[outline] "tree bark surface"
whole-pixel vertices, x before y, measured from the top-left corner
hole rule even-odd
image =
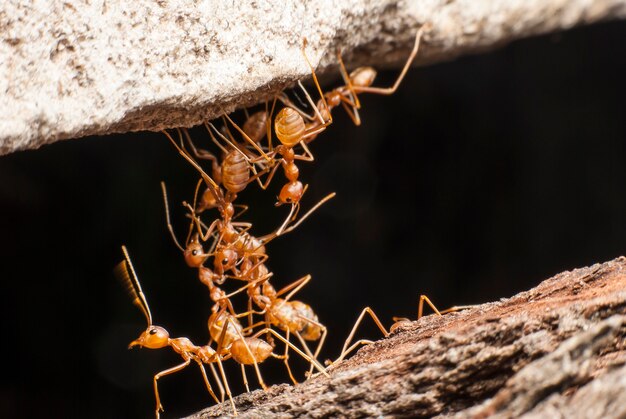
[[[522,37],[561,30],[602,20],[626,18],[626,0],[310,0],[287,2],[276,0],[190,1],[178,0],[143,1],[99,0],[88,2],[68,1],[7,2],[0,11],[0,155],[65,139],[97,134],[194,126],[240,107],[253,105],[273,96],[277,92],[311,75],[301,52],[304,37],[308,39],[307,55],[320,72],[331,70],[338,75],[336,49],[342,49],[345,60],[350,66],[365,64],[376,66],[396,65],[405,60],[419,26],[428,25],[416,65],[446,60],[468,52],[492,48]]]
[[[241,418],[278,417],[340,417],[344,418],[377,417],[504,418],[622,418],[626,417],[626,258],[621,257],[612,261],[560,274],[543,282],[535,288],[512,297],[441,317],[431,315],[414,322],[403,323],[388,337],[362,348],[356,355],[329,368],[330,378],[316,376],[295,387],[285,384],[271,387],[267,393],[259,390],[236,397],[235,401]],[[192,418],[205,418],[232,414],[228,402],[196,413]]]

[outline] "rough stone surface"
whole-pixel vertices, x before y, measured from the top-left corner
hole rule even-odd
[[[308,55],[319,71],[336,70],[335,50],[342,47],[346,61],[352,65],[367,63],[377,66],[397,64],[406,57],[417,29],[424,24],[430,25],[416,64],[446,59],[471,51],[490,48],[521,37],[564,29],[601,20],[626,16],[626,0],[422,0],[418,1],[360,0],[249,1],[245,0],[192,2],[177,0],[123,2],[119,0],[97,0],[89,2],[36,0],[4,3],[0,12],[0,154],[39,146],[59,140],[90,135],[195,125],[238,107],[255,104],[309,74],[300,50],[304,36],[309,40]]]
[[[613,261],[563,273],[545,281],[535,288],[510,298],[439,317],[429,316],[400,327],[389,337],[361,349],[355,356],[329,368],[330,378],[317,376],[296,387],[288,385],[273,386],[268,392],[256,391],[238,396],[235,400],[241,418],[278,417],[408,417],[497,418],[518,417],[617,418],[626,415],[626,258],[622,257]],[[202,418],[231,414],[230,405],[226,403],[205,410],[191,417]]]

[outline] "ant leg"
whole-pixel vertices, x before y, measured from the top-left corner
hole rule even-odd
[[[361,340],[352,345],[349,349],[348,346],[354,337],[355,334],[358,327],[364,318],[365,314],[369,314],[372,319],[376,325],[381,331],[386,338],[389,334],[384,327],[376,315],[370,307],[366,307],[360,314],[343,346],[341,354],[336,360],[331,363],[334,364],[342,360],[351,352],[359,346],[363,344],[368,344],[373,342],[368,340]]]
[[[248,316],[248,327],[251,328],[254,322],[253,313],[254,309],[253,311],[252,299],[250,298],[249,297],[247,302]]]
[[[246,349],[253,360],[253,364],[259,383],[264,391],[268,391],[268,388],[263,379],[257,362],[245,340],[244,341],[244,342]]]
[[[203,149],[198,149],[193,142],[189,133],[187,129],[183,128],[182,127],[182,131],[195,157],[199,159],[208,160],[211,162],[211,166],[213,173],[214,173],[220,169],[219,163],[219,159],[214,154],[207,150]]]
[[[160,372],[155,375],[153,380],[154,384],[154,388],[156,401],[156,413],[157,419],[159,416],[159,412],[165,411],[164,410],[161,404],[158,389],[158,379],[164,376],[172,374],[180,371],[185,368],[189,365],[191,360],[189,359],[179,365]]]
[[[264,320],[263,320],[252,324],[251,326],[247,327],[242,330],[243,333],[248,335],[256,328],[262,325],[265,325],[266,327],[270,327],[268,322]],[[261,315],[266,314],[264,309],[262,312],[254,312],[257,314]]]
[[[209,367],[214,378],[218,386],[219,391],[220,393],[220,397],[221,403],[223,403],[225,394],[223,385],[222,385],[221,381],[218,376],[214,366],[212,362],[211,364],[210,362]]]
[[[294,332],[306,354],[312,359],[317,359],[314,355],[310,350],[307,343],[298,331],[297,331],[295,332]],[[310,367],[310,371],[312,371],[313,367],[313,363],[311,363]]]
[[[175,147],[178,151],[180,155],[188,161],[201,175],[208,187],[211,188],[211,191],[218,202],[223,203],[223,199],[219,192],[219,187],[215,181],[207,174],[189,154],[178,145],[166,130],[162,130],[168,139]]]
[[[204,234],[202,231],[202,227],[200,223],[200,218],[192,214],[192,221],[194,221],[199,234],[202,241],[206,241],[210,238],[218,223],[222,220],[218,219],[215,219],[208,228]],[[193,210],[189,204],[185,202],[185,203],[188,209]]]
[[[272,142],[271,128],[272,126],[271,122],[275,107],[277,98],[276,95],[273,100],[271,109],[268,114],[268,117],[266,123],[266,130],[267,130],[266,134],[268,141],[268,150],[271,152],[275,151],[274,150]],[[267,111],[267,101],[266,103],[266,113]]]
[[[420,295],[420,298],[418,306],[418,321],[422,317],[423,313],[423,302],[425,301],[433,310],[438,316],[452,312],[463,310],[475,307],[474,305],[468,305],[456,306],[449,308],[445,310],[439,311],[430,300],[426,295]]]
[[[458,311],[474,308],[478,305],[461,305],[459,306],[454,306],[447,309],[443,310],[440,311],[441,314],[445,314]]]
[[[315,127],[310,130],[311,131],[307,130],[302,136],[301,139],[303,140],[312,136],[316,136],[325,130],[328,124],[325,125],[316,127]]]
[[[346,86],[353,101],[349,101],[350,106],[354,109],[354,113],[361,107],[360,102],[356,93],[353,88],[351,80],[346,70],[340,51],[339,50],[337,56],[340,68],[340,72],[343,79],[346,84]],[[346,99],[343,94],[341,94],[342,101]],[[360,124],[354,123],[358,126]]]
[[[269,174],[266,178],[262,185],[260,185],[260,186],[262,190],[266,190],[277,171],[277,169],[281,166],[278,164],[276,164],[273,168]]]
[[[227,396],[229,397],[230,403],[233,410],[233,415],[237,417],[237,410],[235,406],[229,386],[224,371],[222,363],[218,355],[216,358],[216,361],[218,365],[218,368],[222,377],[224,384]]]
[[[240,364],[242,374],[242,378],[244,383],[245,389],[246,387],[246,392],[250,392],[249,386],[246,373],[244,364]]]
[[[298,382],[293,375],[289,363],[289,355],[288,353],[289,349],[289,345],[285,345],[285,350],[284,355],[280,356],[278,355],[274,355],[275,358],[279,359],[283,359],[285,365],[289,376],[292,381],[295,385],[299,384]],[[286,334],[285,336],[287,341],[289,341],[289,337],[290,333],[288,329],[287,328]]]
[[[228,154],[228,150],[221,144],[219,142],[212,132],[212,130],[221,138],[234,149],[238,149],[233,143],[221,134],[211,122],[204,122],[204,125],[208,132],[213,143],[221,150],[223,154]]]
[[[325,128],[332,122],[332,118],[330,116],[330,111],[327,104],[326,109],[329,113],[329,121],[324,121],[324,120],[318,108],[300,81],[297,82],[303,92],[310,106],[313,108],[315,116],[317,116],[317,119],[321,126]],[[324,100],[325,104],[325,99],[321,90],[319,90],[321,96]]]
[[[304,151],[305,155],[295,155],[293,159],[303,161],[309,162],[313,162],[314,161],[314,157],[312,153],[308,147],[305,141],[300,141],[300,143],[299,143],[302,147]]]
[[[288,215],[285,219],[283,223],[275,233],[268,235],[271,237],[266,240],[265,239],[266,236],[261,237],[260,239],[264,244],[283,234],[284,231],[288,224],[292,221],[292,217],[294,216],[294,212],[296,208],[296,204],[292,204],[291,209]]]
[[[323,198],[314,206],[303,216],[294,224],[285,229],[281,234],[285,234],[290,232],[296,228],[314,212],[322,205],[329,200],[336,196],[335,191]]]
[[[252,166],[251,169],[254,175],[250,177],[246,183],[246,185],[255,181],[257,181],[257,182],[262,189],[263,183],[260,179],[260,177],[270,171],[271,169],[270,167],[266,167],[257,172],[257,169]],[[275,166],[278,167],[278,165]]]
[[[350,106],[344,101],[344,99],[342,96],[341,102],[342,106],[352,121],[356,126],[360,126],[361,124],[360,115],[359,117],[358,109],[353,107],[351,110]]]
[[[308,274],[284,287],[276,293],[276,297],[280,296],[286,292],[293,290],[285,297],[285,301],[287,301],[304,286],[311,280],[312,276]]]
[[[298,315],[298,317],[304,321],[313,325],[320,328],[322,332],[321,333],[320,339],[316,348],[315,352],[311,355],[310,351],[305,341],[298,332],[297,335],[306,351],[313,359],[317,359],[325,341],[327,334],[327,329],[324,325],[317,321],[313,320],[309,318]],[[313,368],[313,364],[311,364],[308,374],[310,376],[312,373]]]
[[[201,362],[198,362],[204,381],[208,391],[215,401],[216,403],[220,403],[220,402],[214,392],[209,382],[204,366]]]
[[[250,138],[227,114],[224,114],[224,116],[243,137],[249,144],[259,152],[261,156],[263,156],[268,163],[272,161],[267,155],[259,146],[259,145]]]
[[[276,98],[287,107],[291,108],[299,114],[305,119],[309,121],[316,121],[317,116],[314,111],[312,116],[303,110],[298,107],[291,99],[289,99],[287,95],[282,92]]]
[[[360,93],[364,92],[385,95],[391,95],[396,91],[406,74],[419,49],[420,41],[424,29],[423,25],[418,31],[415,38],[414,46],[411,53],[406,62],[400,74],[396,80],[393,86],[388,88],[370,87],[361,87],[355,86],[354,89],[355,91]]]
[[[241,211],[240,211],[234,215],[231,219],[234,220],[238,218],[248,211],[249,208],[248,205],[242,204],[234,204],[234,207],[238,207],[241,208]]]
[[[313,355],[314,355],[314,359],[317,359],[325,341],[327,334],[328,331],[326,327],[320,325],[322,329],[322,333],[317,347]],[[313,369],[313,365],[312,364],[309,370],[309,375],[312,373]]]
[[[307,361],[313,363],[314,363],[316,369],[327,377],[331,376],[326,372],[325,368],[320,365],[317,361],[308,356],[299,349],[289,341],[282,336],[274,330],[270,328],[265,329],[261,330],[252,336],[257,336],[264,333],[268,333],[274,336],[290,347],[294,351],[297,353]]]
[[[316,87],[327,112],[329,119],[325,123],[316,106],[313,103],[313,107],[315,110],[317,115],[322,123],[324,128],[332,123],[332,116],[330,108],[329,108],[321,88],[319,83],[315,72],[306,54],[305,50],[307,43],[306,37],[303,39],[302,53],[310,69],[314,83]],[[311,103],[312,101],[309,96],[308,98]],[[300,82],[297,83],[301,84]]]

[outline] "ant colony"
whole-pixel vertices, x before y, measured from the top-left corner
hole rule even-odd
[[[300,202],[309,187],[300,180],[298,164],[314,161],[309,145],[332,124],[332,109],[342,106],[356,126],[360,124],[358,94],[363,93],[390,95],[396,91],[417,53],[422,32],[421,28],[416,35],[413,49],[395,83],[389,88],[372,87],[376,72],[372,67],[361,67],[348,74],[338,53],[339,66],[344,84],[324,93],[305,53],[306,40],[302,49],[304,59],[309,67],[319,98],[316,103],[302,85],[298,84],[308,103],[309,112],[295,105],[284,92],[276,95],[271,104],[265,102],[265,109],[251,114],[246,111],[246,120],[240,127],[227,115],[222,115],[219,127],[213,121],[204,124],[216,151],[197,148],[188,130],[181,128],[164,134],[178,152],[200,174],[192,204],[182,202],[191,225],[185,241],[180,241],[172,227],[165,183],[161,184],[168,230],[188,266],[197,270],[199,280],[206,286],[213,304],[207,325],[208,335],[200,338],[206,345],[198,346],[186,337],[172,338],[164,327],[153,325],[151,313],[126,247],[122,246],[124,259],[116,266],[115,273],[146,318],[147,328],[128,346],[154,349],[169,347],[182,358],[182,362],[155,375],[153,381],[156,403],[155,413],[157,418],[163,410],[158,388],[158,379],[182,370],[193,362],[198,365],[209,394],[218,404],[228,398],[234,416],[237,411],[223,366],[230,358],[240,365],[244,386],[249,391],[246,366],[252,367],[260,387],[267,389],[261,373],[260,364],[270,357],[281,359],[292,382],[298,384],[288,360],[294,353],[310,364],[306,376],[329,375],[317,359],[327,335],[327,329],[320,321],[311,306],[293,298],[312,278],[307,275],[277,289],[272,285],[273,274],[268,267],[268,244],[273,240],[292,231],[335,195],[330,193],[306,211],[301,210]],[[275,178],[281,166],[285,177],[275,206],[289,206],[288,216],[271,233],[261,236],[252,235],[252,223],[237,220],[249,207],[236,201],[238,194],[255,182],[264,191]],[[370,308],[365,308],[345,343],[337,363],[358,346],[370,342],[363,339],[350,345],[358,325],[366,314],[370,315],[384,335],[389,334]],[[235,307],[231,299],[239,294],[247,299],[247,307]],[[237,284],[229,294],[219,287],[228,281]],[[213,209],[218,210],[213,221],[203,217]],[[434,307],[424,295],[420,301],[420,315],[423,301]]]

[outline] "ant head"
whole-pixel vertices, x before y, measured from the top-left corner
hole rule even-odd
[[[217,252],[214,259],[214,263],[215,271],[220,275],[229,270],[235,267],[237,260],[237,253],[233,250],[229,248],[224,248]]]
[[[198,233],[195,233],[191,238],[184,252],[184,257],[187,264],[191,267],[200,267],[208,257],[204,252],[203,248],[200,242]]]
[[[284,107],[277,115],[275,119],[275,133],[281,143],[288,147],[292,147],[300,142],[306,129],[303,117],[291,107]]]
[[[377,74],[375,69],[371,67],[359,67],[350,73],[349,77],[352,85],[356,87],[368,87],[372,85],[375,78]]]
[[[278,197],[279,204],[295,204],[299,202],[304,192],[303,184],[299,180],[294,182],[290,182],[283,186]]]
[[[133,341],[129,345],[129,349],[135,346],[144,347],[151,349],[158,349],[169,345],[169,333],[163,328],[159,326],[150,325],[139,337],[139,338]]]

